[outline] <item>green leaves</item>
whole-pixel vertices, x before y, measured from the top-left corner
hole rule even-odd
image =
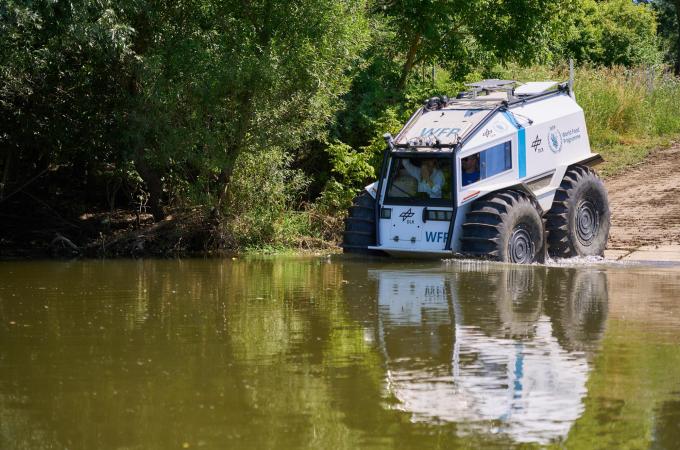
[[[325,189],[321,203],[339,209],[373,176],[383,147],[382,133],[395,133],[424,98],[439,93],[454,94],[467,77],[494,75],[502,65],[563,61],[569,57],[596,64],[652,64],[660,61],[656,31],[656,16],[650,7],[623,0],[555,0],[295,0],[185,0],[173,2],[151,2],[144,0],[72,0],[68,2],[5,0],[0,8],[0,147],[11,152],[12,168],[9,184],[17,185],[50,166],[73,167],[76,181],[88,174],[105,173],[128,174],[128,186],[138,187],[140,175],[160,215],[160,204],[196,204],[221,208],[232,217],[249,214],[244,205],[260,211],[252,217],[271,217],[261,211],[280,213],[281,204],[290,209],[303,186],[287,170],[301,164],[313,181],[309,200]],[[243,179],[240,172],[253,169],[254,157],[271,166],[272,174],[272,203],[258,203],[252,195],[267,172]],[[665,40],[677,35],[669,31],[674,6],[670,0],[657,3]],[[280,194],[283,185],[294,183],[296,194]]]
[[[643,4],[636,4],[628,0],[611,0],[600,2],[593,0],[579,0],[574,7],[562,10],[560,14],[560,28],[557,32],[555,42],[552,46],[554,52],[563,59],[571,57],[582,63],[587,62],[605,66],[620,65],[660,64],[662,56],[656,32],[656,16],[651,7]]]

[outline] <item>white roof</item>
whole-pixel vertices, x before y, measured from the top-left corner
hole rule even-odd
[[[546,81],[544,82],[530,82],[526,83],[519,87],[514,90],[515,95],[532,95],[539,94],[548,90],[552,88],[559,83],[552,81]]]
[[[438,110],[428,111],[424,111],[405,127],[399,134],[396,139],[396,144],[413,144],[420,140],[437,139],[443,144],[451,144],[457,142],[458,138],[462,137],[469,129],[481,121],[489,112],[488,107],[480,106],[476,109],[450,109],[446,108]]]

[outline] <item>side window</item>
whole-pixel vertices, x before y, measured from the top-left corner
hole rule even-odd
[[[490,148],[480,153],[480,179],[484,179],[493,176],[511,169],[512,165],[511,145],[509,141]]]
[[[476,182],[493,176],[511,169],[512,165],[511,143],[509,141],[490,148],[479,153],[466,157],[461,160],[461,181],[463,187]]]

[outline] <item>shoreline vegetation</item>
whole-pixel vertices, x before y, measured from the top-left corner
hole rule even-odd
[[[669,147],[680,135],[680,5],[670,0],[648,3],[628,0],[526,0],[499,3],[492,12],[480,1],[471,1],[465,10],[438,1],[433,9],[417,1],[397,3],[360,0],[281,2],[214,2],[209,0],[150,6],[134,1],[90,3],[27,3],[9,0],[0,10],[0,104],[0,259],[52,257],[171,257],[283,252],[338,252],[347,208],[363,186],[376,179],[385,132],[395,134],[424,100],[434,95],[456,96],[470,82],[485,78],[565,81],[568,77],[567,60],[577,60],[575,94],[585,111],[591,146],[607,161],[597,169],[607,179],[643,161],[654,149]]]
[[[308,208],[281,212],[279,234],[268,242],[241,247],[224,230],[220,218],[212,211],[202,207],[184,208],[168,208],[163,220],[155,221],[152,214],[140,209],[118,209],[106,211],[83,212],[69,227],[84,230],[84,238],[74,240],[55,230],[50,241],[44,240],[35,248],[13,248],[5,244],[0,258],[63,257],[157,257],[212,256],[233,257],[245,254],[295,253],[308,254],[338,253],[344,222],[343,211],[325,212],[312,204]],[[680,80],[667,72],[658,73],[646,68],[582,68],[577,70],[576,83],[577,99],[585,111],[593,151],[601,154],[606,161],[597,168],[605,179],[622,173],[641,162],[655,149],[667,148],[680,138]],[[504,75],[517,80],[544,79],[562,80],[567,75],[566,68],[531,67],[518,69],[509,69]],[[65,223],[70,221],[55,214],[55,221]],[[47,229],[44,234],[49,237],[51,232]]]

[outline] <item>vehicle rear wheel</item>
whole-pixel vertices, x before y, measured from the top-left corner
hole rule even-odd
[[[579,256],[602,256],[606,247],[610,225],[610,212],[607,194],[604,184],[594,171],[587,166],[575,165],[567,171],[557,191],[551,208],[547,215],[548,249],[551,256],[563,258]]]
[[[376,244],[375,201],[368,192],[364,191],[354,199],[353,204],[350,208],[348,216],[345,220],[345,228],[342,245],[344,253],[369,254],[374,254],[378,253],[367,248]]]
[[[511,263],[527,264],[544,261],[544,227],[537,203],[524,192],[513,190],[506,190],[491,194],[474,202],[466,216],[463,226],[462,252],[467,255]]]

